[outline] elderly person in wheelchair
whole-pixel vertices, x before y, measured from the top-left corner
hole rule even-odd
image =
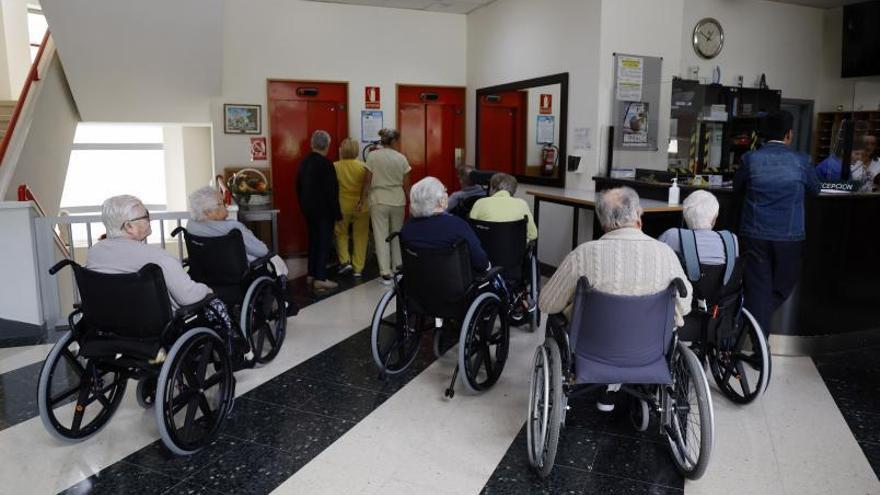
[[[67,265],[72,265],[81,302],[69,317],[70,331],[64,334],[47,357],[40,374],[38,401],[41,419],[49,432],[61,440],[78,441],[89,437],[105,426],[121,402],[129,378],[137,380],[137,402],[145,408],[154,406],[161,439],[168,449],[179,455],[190,455],[210,443],[218,434],[234,400],[234,370],[242,366],[247,345],[238,328],[231,320],[226,307],[206,285],[193,281],[182,268],[180,262],[163,250],[144,243],[151,232],[149,213],[137,197],[117,196],[104,201],[101,217],[107,231],[107,239],[96,244],[89,250],[86,268],[64,259],[50,270],[51,275]]]
[[[487,270],[489,262],[476,236],[464,220],[446,213],[447,198],[444,186],[436,178],[427,177],[412,186],[410,211],[413,217],[399,233],[402,249],[403,264],[393,278],[393,287],[380,300],[373,317],[371,343],[372,355],[383,376],[400,373],[408,368],[417,355],[423,331],[434,327],[434,353],[439,356],[441,349],[440,337],[443,332],[454,332],[458,337],[459,350],[458,361],[446,396],[452,398],[459,370],[462,374],[462,383],[468,391],[475,393],[490,389],[499,378],[506,362],[509,343],[508,325],[505,316],[506,295],[500,287],[500,267]],[[391,317],[385,317],[393,301],[396,309]],[[399,234],[395,233],[388,237],[388,243]]]
[[[191,278],[210,287],[232,310],[233,316],[249,342],[251,364],[266,364],[276,356],[285,337],[287,317],[295,314],[298,309],[287,293],[286,277],[287,271],[285,262],[275,255],[240,222],[226,219],[227,211],[218,193],[208,186],[191,193],[189,202],[192,219],[185,228],[178,227],[171,233],[174,237],[183,232],[188,256],[186,262]]]
[[[685,324],[679,331],[680,338],[691,343],[691,347],[701,360],[705,359],[720,390],[734,402],[749,403],[763,393],[768,385],[771,367],[769,348],[764,333],[753,316],[743,306],[743,259],[740,255],[736,235],[728,231],[712,231],[719,213],[719,203],[713,194],[707,191],[698,190],[690,194],[683,203],[683,214],[687,229],[674,228],[666,231],[658,238],[676,252],[694,289],[693,310],[685,319]]]
[[[541,293],[539,306],[549,314],[545,342],[537,348],[531,383],[527,427],[527,444],[530,463],[539,476],[546,477],[551,473],[569,400],[588,393],[612,389],[629,398],[631,420],[638,431],[648,430],[651,415],[659,415],[658,432],[666,437],[676,466],[687,478],[698,479],[707,467],[713,442],[714,422],[708,384],[699,361],[689,348],[678,342],[676,330],[690,309],[690,287],[672,250],[641,232],[639,197],[631,188],[618,188],[605,191],[599,195],[595,211],[606,234],[597,240],[583,244],[567,256]],[[598,403],[600,410],[611,410],[615,405],[607,396]]]

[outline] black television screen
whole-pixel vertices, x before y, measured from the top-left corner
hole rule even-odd
[[[843,6],[843,13],[842,68],[841,75],[843,78],[880,75],[880,0]]]

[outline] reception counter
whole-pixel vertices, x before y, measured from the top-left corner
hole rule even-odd
[[[806,200],[806,233],[801,280],[788,302],[775,314],[771,339],[774,353],[809,354],[826,350],[852,347],[880,341],[880,193],[851,194],[823,194]],[[716,228],[737,232],[742,199],[730,188],[714,187],[681,186],[681,200],[696,189],[710,190],[718,199],[721,207]],[[597,191],[623,185],[633,187],[644,199],[667,200],[669,184],[594,176]],[[680,225],[673,220],[663,226],[652,222],[650,235]]]

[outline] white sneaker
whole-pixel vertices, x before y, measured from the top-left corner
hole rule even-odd
[[[349,272],[353,270],[353,268],[351,264],[350,263],[346,263],[346,264],[340,266],[337,273],[341,275]]]
[[[361,278],[362,276],[362,272],[354,272],[353,275],[356,278]]]
[[[392,276],[390,275],[382,275],[379,279],[380,284],[388,286],[392,285]]]

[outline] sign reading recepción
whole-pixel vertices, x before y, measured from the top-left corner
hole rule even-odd
[[[368,109],[379,109],[381,106],[381,102],[380,87],[372,86],[365,86],[365,102],[364,107]]]

